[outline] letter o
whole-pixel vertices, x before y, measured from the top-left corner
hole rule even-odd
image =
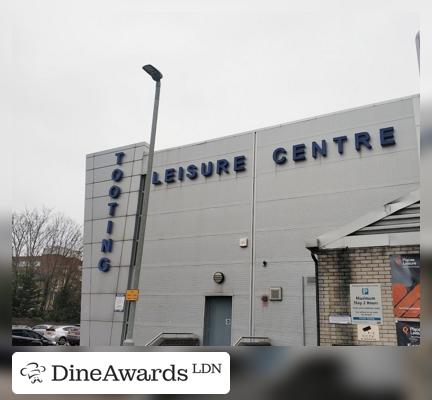
[[[114,199],[118,198],[120,195],[121,194],[121,190],[119,186],[113,185],[109,190],[109,196]]]
[[[116,182],[117,182],[121,181],[124,175],[123,171],[122,170],[117,168],[112,171],[112,180]]]

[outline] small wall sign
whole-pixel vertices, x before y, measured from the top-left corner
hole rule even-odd
[[[126,292],[126,300],[129,301],[137,301],[139,296],[139,290],[137,289],[128,289]]]
[[[349,315],[330,315],[329,318],[329,323],[334,324],[351,324],[351,316]]]
[[[357,336],[359,341],[378,341],[380,340],[379,333],[379,326],[375,324],[358,324],[357,327]]]
[[[123,294],[117,294],[115,300],[114,311],[117,312],[123,312],[124,310],[125,299],[125,295]]]

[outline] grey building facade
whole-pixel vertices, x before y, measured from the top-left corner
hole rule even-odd
[[[189,145],[157,151],[155,156],[144,249],[134,330],[135,345],[146,345],[162,334],[193,334],[204,345],[233,345],[247,337],[260,338],[274,345],[315,345],[317,341],[314,263],[306,246],[307,241],[357,218],[378,207],[419,187],[419,95],[403,98]],[[87,155],[86,163],[86,186],[82,288],[81,345],[120,345],[124,332],[124,312],[115,311],[116,297],[126,293],[140,206],[140,192],[145,174],[147,145],[140,143]],[[220,271],[224,277],[223,283],[216,283],[213,276]]]

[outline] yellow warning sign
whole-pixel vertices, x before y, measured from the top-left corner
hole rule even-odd
[[[139,290],[137,289],[128,289],[126,292],[126,296],[125,296],[127,301],[137,301],[139,296]]]

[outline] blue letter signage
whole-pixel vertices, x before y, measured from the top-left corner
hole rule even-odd
[[[111,238],[103,238],[101,242],[101,252],[106,254],[112,252],[114,243]],[[111,260],[105,256],[100,258],[97,265],[99,270],[103,272],[108,272],[111,265]],[[109,188],[108,195],[111,199],[118,199],[121,195],[121,189],[118,185],[114,185]],[[115,168],[111,174],[111,178],[113,182],[118,182],[122,181],[124,174],[123,170],[119,168]],[[108,214],[110,217],[114,217],[119,203],[115,202],[108,202]],[[117,165],[122,165],[125,154],[124,152],[115,153]],[[112,220],[108,220],[107,225],[106,232],[108,235],[112,235],[114,227],[114,223]],[[153,180],[154,182],[154,175]]]
[[[157,171],[153,171],[152,176],[152,184],[156,186],[162,184],[162,179],[167,185],[178,181],[183,182],[186,176],[189,180],[194,180],[201,176],[207,178],[212,177],[215,171],[217,175],[230,174],[230,162],[226,159],[219,159],[215,161],[201,162],[199,166],[194,164],[190,164],[185,167],[181,166],[177,168],[169,168],[165,169],[164,173],[159,174]],[[246,171],[246,156],[241,155],[233,158],[232,168],[234,172],[238,173],[241,172]]]
[[[358,132],[354,134],[354,144],[356,151],[361,153],[362,149],[372,150],[371,139],[371,135],[367,132]],[[380,143],[382,147],[392,146],[396,144],[394,133],[394,127],[387,127],[379,130]],[[324,158],[327,157],[329,151],[326,140],[321,140],[320,144],[316,141],[312,141],[311,149],[312,157],[316,160],[319,156]],[[307,158],[307,146],[303,143],[292,145],[292,160],[296,162],[301,161],[305,161]],[[273,151],[272,158],[276,165],[284,165],[288,160],[288,151],[283,147],[278,147]],[[336,146],[337,151],[340,155],[344,155],[345,143],[348,142],[348,137],[344,135],[342,136],[337,136],[332,139]]]

